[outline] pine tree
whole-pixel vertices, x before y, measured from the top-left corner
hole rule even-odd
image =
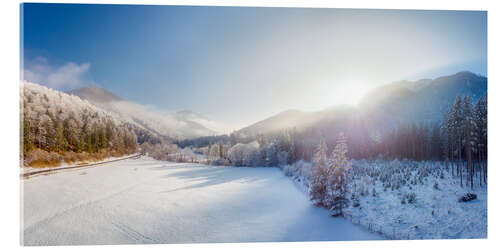
[[[310,193],[311,200],[316,204],[321,205],[325,205],[325,199],[327,192],[328,171],[327,160],[327,152],[328,150],[326,142],[322,138],[320,143],[316,150],[314,160],[315,158],[315,164],[312,170],[313,177],[311,182]]]
[[[28,118],[24,117],[23,122],[23,149],[24,153],[26,153],[32,150],[33,146],[32,138],[31,133],[31,129],[30,122]]]
[[[78,153],[83,152],[85,143],[85,140],[84,133],[81,133],[80,136],[79,143],[78,141],[77,151]]]
[[[443,157],[445,161],[446,170],[450,169],[449,168],[450,154],[449,156],[450,151],[450,147],[449,143],[450,139],[448,133],[448,131],[446,125],[447,116],[445,115],[443,119],[443,122],[441,126],[440,127],[440,133]]]
[[[468,174],[466,183],[470,185],[471,189],[473,186],[473,179],[474,171],[472,161],[472,140],[473,133],[470,131],[474,130],[471,128],[473,125],[472,121],[473,115],[473,108],[469,96],[465,95],[463,99],[463,109],[462,114],[463,118],[464,136],[465,151],[467,159],[467,170]]]
[[[91,136],[90,134],[87,134],[87,141],[86,146],[87,146],[86,150],[88,153],[92,153],[93,151]]]
[[[483,182],[486,183],[486,167],[485,162],[486,164],[487,142],[487,117],[486,104],[484,99],[480,98],[477,102],[474,108],[474,118],[473,118],[475,125],[473,129],[476,137],[477,143],[476,141],[477,155],[478,161],[480,166],[483,177]]]
[[[64,132],[63,123],[60,121],[58,121],[56,127],[57,125],[57,132],[56,136],[57,136],[56,142],[56,146],[59,152],[64,152],[66,149],[66,141],[64,136]]]
[[[346,178],[347,172],[350,168],[350,163],[347,157],[347,153],[348,151],[347,146],[346,139],[343,133],[340,133],[339,137],[338,137],[336,146],[332,152],[331,163],[328,167],[328,194],[327,201],[331,210],[335,212],[334,215],[342,215],[342,210],[347,204],[347,199],[345,198],[346,190]]]
[[[453,143],[457,152],[458,158],[457,170],[457,174],[460,175],[460,183],[463,187],[462,166],[462,156],[463,138],[463,134],[464,129],[462,100],[459,94],[456,98],[452,106],[451,111],[451,115],[450,117],[452,129],[452,135],[455,142]]]

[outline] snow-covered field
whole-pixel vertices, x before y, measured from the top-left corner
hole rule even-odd
[[[359,207],[350,206],[346,211],[347,217],[357,224],[361,224],[392,239],[454,239],[487,238],[487,186],[478,187],[479,181],[475,177],[476,187],[472,189],[464,184],[461,188],[459,178],[452,176],[443,163],[436,162],[374,161],[362,161],[354,162],[354,166],[359,174],[351,185],[351,197],[354,192],[359,200]],[[477,194],[477,199],[467,202],[458,202],[458,199],[467,193]],[[415,196],[414,200],[410,200],[409,196]],[[355,183],[356,188],[352,187]]]
[[[143,157],[106,164],[98,167],[51,174],[22,180],[23,204],[22,239],[24,245],[128,244],[145,243],[246,242],[281,241],[371,240],[385,239],[342,218],[332,218],[325,209],[312,206],[306,194],[302,192],[277,168],[249,168],[217,167],[183,163],[170,163]]]
[[[353,166],[350,174],[349,191],[346,196],[350,201],[348,206],[344,211],[345,218],[370,230],[384,235],[390,239],[454,239],[487,238],[487,188],[484,184],[481,188],[477,177],[475,186],[472,190],[464,184],[464,187],[460,187],[460,178],[453,176],[443,163],[435,162],[419,162],[409,161],[359,160],[352,162]],[[311,175],[311,163],[300,161],[293,165],[284,166],[284,173],[289,176],[303,189],[304,193],[308,193]],[[459,198],[469,192],[477,195],[477,199],[469,202],[458,202]]]

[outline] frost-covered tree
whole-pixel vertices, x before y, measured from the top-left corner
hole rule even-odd
[[[327,152],[328,150],[326,142],[322,139],[316,151],[315,158],[315,164],[312,170],[312,178],[310,192],[311,200],[318,205],[324,206],[330,209],[334,212],[334,215],[342,215],[342,210],[347,204],[347,200],[345,197],[347,186],[347,172],[350,168],[350,164],[347,155],[347,144],[346,139],[343,133],[340,133],[335,147],[332,152],[330,161],[327,158]]]
[[[343,133],[340,133],[339,137],[338,137],[336,146],[332,152],[331,161],[328,167],[328,188],[327,203],[331,209],[337,215],[342,215],[342,210],[347,204],[347,200],[345,196],[346,192],[347,184],[347,171],[351,168],[350,163],[347,157],[348,150],[347,147],[346,139]]]
[[[233,146],[229,151],[229,158],[232,164],[236,166],[255,166],[259,163],[260,156],[258,148],[258,144],[257,142],[253,142],[247,144],[239,143]]]
[[[468,174],[466,182],[472,189],[473,183],[474,167],[472,163],[472,150],[474,138],[473,127],[475,125],[473,122],[473,107],[468,96],[464,96],[463,101],[463,111],[462,111],[464,127],[464,142],[463,140],[466,156],[467,166],[467,170]]]
[[[463,185],[462,180],[462,153],[464,124],[463,119],[462,98],[458,94],[450,110],[449,121],[451,129],[450,130],[453,140],[452,144],[455,151],[451,153],[458,156],[458,163],[456,164],[457,168],[457,173],[460,177],[460,182],[461,186]]]
[[[310,196],[312,201],[316,204],[326,206],[325,199],[327,194],[328,174],[329,174],[327,162],[327,154],[328,148],[326,142],[322,138],[316,150],[314,157],[314,166],[312,169],[312,179],[310,189]]]
[[[118,119],[111,114],[75,96],[64,93],[33,83],[23,82],[21,86],[22,99],[23,149],[24,159],[27,164],[42,164],[49,162],[40,157],[46,156],[54,159],[64,157],[64,160],[75,161],[74,153],[82,154],[79,158],[93,157],[102,158],[108,156],[121,154],[134,151],[137,143],[136,135],[131,130],[124,121]],[[36,149],[37,153],[30,154]],[[57,163],[56,159],[50,162]]]
[[[476,143],[476,150],[477,160],[481,169],[482,170],[478,173],[484,177],[479,179],[486,184],[486,173],[487,151],[487,107],[485,99],[480,98],[475,105],[473,113],[473,118],[475,126],[474,125],[473,130],[475,135]]]

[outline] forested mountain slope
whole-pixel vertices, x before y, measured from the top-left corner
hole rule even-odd
[[[457,95],[468,95],[473,103],[486,95],[487,87],[487,78],[464,70],[455,74],[434,79],[424,79],[413,82],[409,81],[401,81],[377,87],[366,94],[357,107],[341,106],[331,108],[317,112],[308,112],[296,110],[286,111],[261,121],[255,123],[236,132],[242,136],[254,136],[258,134],[263,134],[277,132],[284,129],[296,128],[297,130],[329,128],[336,127],[347,127],[351,121],[359,121],[361,126],[369,125],[378,130],[389,130],[395,127],[400,123],[417,122],[426,122],[430,123],[440,121],[453,102]]]
[[[21,87],[21,92],[23,152],[25,163],[31,165],[57,165],[63,160],[69,162],[87,160],[91,158],[103,158],[109,156],[117,156],[134,151],[137,143],[137,138],[130,125],[107,112],[78,97],[58,91],[31,82],[22,82]]]
[[[444,114],[449,108],[455,99],[457,95],[468,95],[473,103],[481,97],[485,97],[487,90],[487,78],[467,71],[463,71],[452,75],[444,76],[432,80],[426,79],[413,82],[407,81],[401,81],[379,87],[369,92],[360,103],[359,108],[361,112],[380,115],[384,120],[406,122],[410,120],[419,122],[420,121],[432,122],[441,120]]]
[[[221,125],[214,121],[208,118],[188,110],[177,112],[167,112],[158,110],[128,101],[100,87],[95,86],[91,87],[85,87],[68,92],[88,101],[93,104],[109,112],[113,113],[121,119],[133,124],[149,133],[149,137],[139,137],[139,142],[154,142],[156,141],[149,138],[156,136],[156,137],[167,140],[175,140],[220,134],[221,132]]]

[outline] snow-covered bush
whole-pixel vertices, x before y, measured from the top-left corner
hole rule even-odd
[[[258,143],[254,141],[255,142],[245,144],[239,143],[230,148],[229,153],[229,159],[231,163],[235,166],[255,166],[259,162],[260,158],[260,153],[258,149]]]

